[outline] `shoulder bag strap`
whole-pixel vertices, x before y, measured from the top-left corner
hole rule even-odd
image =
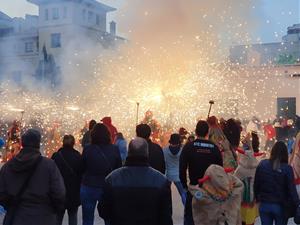
[[[105,155],[102,151],[102,149],[98,146],[97,145],[97,150],[98,148],[101,155],[103,159],[104,157],[104,159],[110,170],[111,173],[113,170],[113,166],[112,168],[111,164]]]
[[[15,213],[18,207],[21,202],[21,198],[24,193],[25,192],[32,177],[35,172],[38,165],[41,161],[42,160],[42,156],[39,156],[35,163],[31,169],[28,176],[27,177],[24,182],[16,196],[12,199],[12,203],[9,207],[3,223],[3,224],[8,225],[9,225],[13,224]]]
[[[65,159],[60,151],[59,150],[58,154],[62,160],[63,162],[69,170],[73,175],[77,176],[77,175],[73,169],[70,165]]]

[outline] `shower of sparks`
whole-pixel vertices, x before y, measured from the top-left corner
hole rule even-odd
[[[140,102],[140,121],[147,110],[153,111],[155,117],[164,128],[174,131],[183,126],[190,130],[194,129],[195,123],[198,119],[206,117],[209,105],[209,100],[214,100],[215,104],[212,110],[212,114],[225,118],[236,117],[243,119],[248,119],[254,115],[262,119],[273,119],[275,111],[275,101],[278,89],[283,88],[295,88],[295,83],[281,81],[282,74],[274,72],[276,68],[270,65],[253,69],[229,64],[225,59],[221,64],[219,58],[223,59],[229,54],[224,49],[224,45],[234,40],[239,40],[239,43],[250,44],[252,40],[247,30],[248,23],[232,13],[232,8],[230,4],[226,10],[213,8],[202,13],[202,23],[206,25],[201,32],[197,32],[192,38],[183,34],[177,36],[165,46],[158,43],[155,50],[138,42],[124,44],[113,53],[100,53],[87,62],[83,60],[90,52],[77,52],[73,54],[74,58],[66,63],[69,67],[73,65],[90,79],[81,76],[81,80],[76,80],[76,89],[71,91],[65,90],[50,93],[37,90],[25,90],[12,84],[8,81],[1,83],[0,88],[1,97],[0,102],[2,133],[6,132],[9,124],[15,119],[22,120],[24,127],[37,127],[43,130],[50,130],[55,127],[60,130],[61,134],[70,133],[77,134],[86,125],[86,121],[93,119],[99,120],[105,116],[111,116],[114,124],[124,133],[128,136],[133,136],[136,116],[136,103]],[[144,17],[151,19],[151,10],[144,10]],[[255,5],[248,8],[255,11]],[[217,22],[219,31],[215,31]],[[69,87],[75,83],[68,83]],[[269,19],[265,23],[270,24]],[[279,33],[275,33],[276,38]]]

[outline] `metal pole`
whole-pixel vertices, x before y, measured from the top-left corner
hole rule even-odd
[[[136,107],[137,105],[136,110],[136,125],[138,125],[139,121],[139,109],[140,103],[138,102],[136,102]]]

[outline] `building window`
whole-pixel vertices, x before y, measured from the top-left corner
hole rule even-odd
[[[33,42],[26,42],[25,45],[25,52],[28,53],[33,52]]]
[[[52,11],[52,19],[54,20],[58,20],[59,18],[59,9],[57,8],[53,8]]]
[[[98,25],[99,27],[100,23],[100,17],[97,13],[96,18],[96,25]]]
[[[86,10],[84,8],[82,11],[82,18],[84,22],[86,19]]]
[[[67,18],[67,7],[64,7],[63,10],[63,17],[64,19]]]
[[[48,21],[49,19],[49,10],[47,9],[45,9],[45,20]]]
[[[88,14],[88,22],[91,23],[93,22],[93,16],[94,16],[93,12],[89,11]]]
[[[57,48],[61,47],[61,34],[59,33],[53,33],[55,34],[51,34],[51,47],[53,48]]]

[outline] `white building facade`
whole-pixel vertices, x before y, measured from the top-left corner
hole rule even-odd
[[[65,57],[65,53],[70,46],[76,51],[83,50],[86,43],[89,42],[96,45],[99,44],[106,48],[114,47],[119,42],[125,40],[116,36],[116,24],[112,22],[109,30],[107,27],[107,14],[116,10],[116,9],[101,3],[95,0],[26,0],[29,2],[38,6],[40,15],[36,16],[28,15],[24,18],[11,18],[0,12],[0,78],[10,78],[18,83],[22,83],[22,79],[34,75],[41,60],[43,60],[45,52],[52,55],[58,67],[60,68],[61,58]]]
[[[257,111],[252,115],[257,114],[261,116],[261,118],[269,118],[273,115],[276,115],[289,118],[293,118],[295,114],[300,115],[300,24],[294,24],[292,27],[288,27],[286,35],[282,38],[282,42],[232,46],[230,50],[229,60],[232,65],[232,69],[236,74],[235,80],[236,80],[242,83],[247,83],[245,93],[248,98],[257,100],[254,109]],[[261,95],[257,95],[259,89],[264,91],[260,91]],[[269,90],[273,90],[272,95]]]

